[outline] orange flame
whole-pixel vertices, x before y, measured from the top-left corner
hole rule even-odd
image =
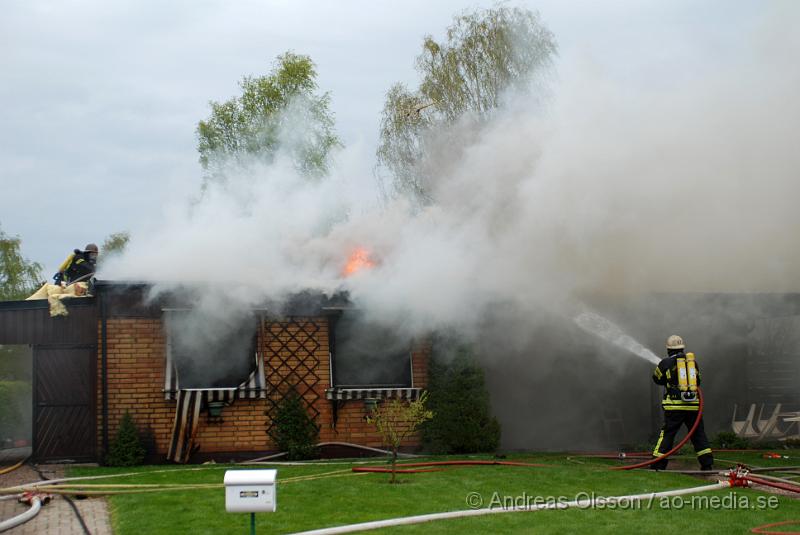
[[[369,251],[362,247],[357,247],[350,255],[342,272],[343,276],[348,277],[364,269],[373,268],[376,264],[370,257]]]

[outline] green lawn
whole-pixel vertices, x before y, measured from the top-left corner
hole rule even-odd
[[[709,482],[690,476],[643,471],[623,472],[607,470],[615,461],[578,457],[568,458],[562,454],[513,455],[513,460],[547,464],[547,467],[514,467],[492,466],[449,468],[441,472],[404,475],[402,484],[390,485],[386,474],[350,474],[348,465],[278,467],[278,513],[257,515],[257,533],[286,533],[344,524],[443,511],[468,509],[466,498],[469,493],[480,493],[487,507],[494,495],[514,497],[563,497],[572,500],[581,492],[607,496],[643,493],[702,485]],[[782,496],[773,498],[776,507],[759,509],[757,498],[775,496],[750,489],[718,490],[701,496],[749,500],[754,509],[709,507],[708,502],[693,508],[689,497],[684,497],[682,509],[680,503],[663,504],[657,499],[650,504],[626,509],[574,509],[558,511],[519,512],[464,519],[440,521],[373,532],[412,533],[446,533],[485,532],[508,533],[662,533],[666,531],[690,533],[748,533],[751,527],[767,523],[800,518],[800,500]],[[109,499],[115,533],[121,535],[148,533],[177,533],[208,534],[249,532],[249,515],[225,513],[224,489],[186,490],[188,491],[113,496]],[[200,470],[188,471],[179,467],[154,466],[137,468],[138,476],[94,481],[98,483],[221,483],[225,470],[240,467],[228,465],[206,465]],[[776,460],[763,459],[759,453],[723,453],[720,457],[762,466],[782,466],[800,463],[800,450],[789,451],[793,458]],[[127,469],[95,468],[75,468],[70,475],[92,475],[131,472]],[[329,473],[334,470],[344,473],[305,481],[285,481],[294,477]],[[167,468],[169,472],[149,473]]]

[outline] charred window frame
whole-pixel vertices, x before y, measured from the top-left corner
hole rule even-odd
[[[258,360],[262,358],[258,351],[257,343],[260,318],[258,314],[244,314],[240,321],[220,330],[223,334],[217,337],[202,329],[195,331],[196,340],[191,340],[192,334],[185,333],[189,340],[181,339],[179,332],[186,328],[182,323],[186,322],[195,309],[162,309],[162,323],[164,327],[166,346],[166,373],[164,390],[168,397],[179,390],[194,389],[229,389],[264,390],[264,379],[252,375],[263,374],[263,366]]]
[[[331,386],[336,389],[413,388],[413,353],[411,340],[397,334],[390,328],[368,320],[362,311],[355,309],[345,309],[330,316],[329,349]]]

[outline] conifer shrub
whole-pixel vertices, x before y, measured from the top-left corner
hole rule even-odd
[[[126,411],[121,421],[116,435],[109,447],[109,451],[106,457],[106,464],[109,466],[133,466],[140,465],[143,461],[145,457],[145,450],[141,442],[138,431],[132,417],[128,411]]]

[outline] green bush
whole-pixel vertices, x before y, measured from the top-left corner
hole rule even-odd
[[[445,362],[446,349],[440,343],[435,347],[429,367],[428,399],[427,408],[433,412],[433,418],[421,426],[424,447],[431,452],[440,453],[467,453],[492,452],[496,450],[499,444],[501,433],[500,423],[490,413],[490,400],[484,377],[484,372],[477,362],[470,347],[461,345],[456,348],[455,355],[449,362]]]
[[[725,432],[719,432],[711,442],[712,448],[721,449],[747,449],[751,447],[750,443],[747,439],[739,437],[739,436],[732,432]]]
[[[143,462],[145,455],[145,450],[141,443],[138,431],[129,412],[125,411],[116,435],[109,447],[109,451],[106,457],[106,464],[109,466],[134,466],[139,465]]]
[[[287,458],[291,460],[297,460],[313,458],[316,454],[316,444],[318,440],[319,428],[309,416],[305,406],[300,396],[293,390],[288,392],[278,405],[274,420],[273,437],[280,451],[288,452]]]

